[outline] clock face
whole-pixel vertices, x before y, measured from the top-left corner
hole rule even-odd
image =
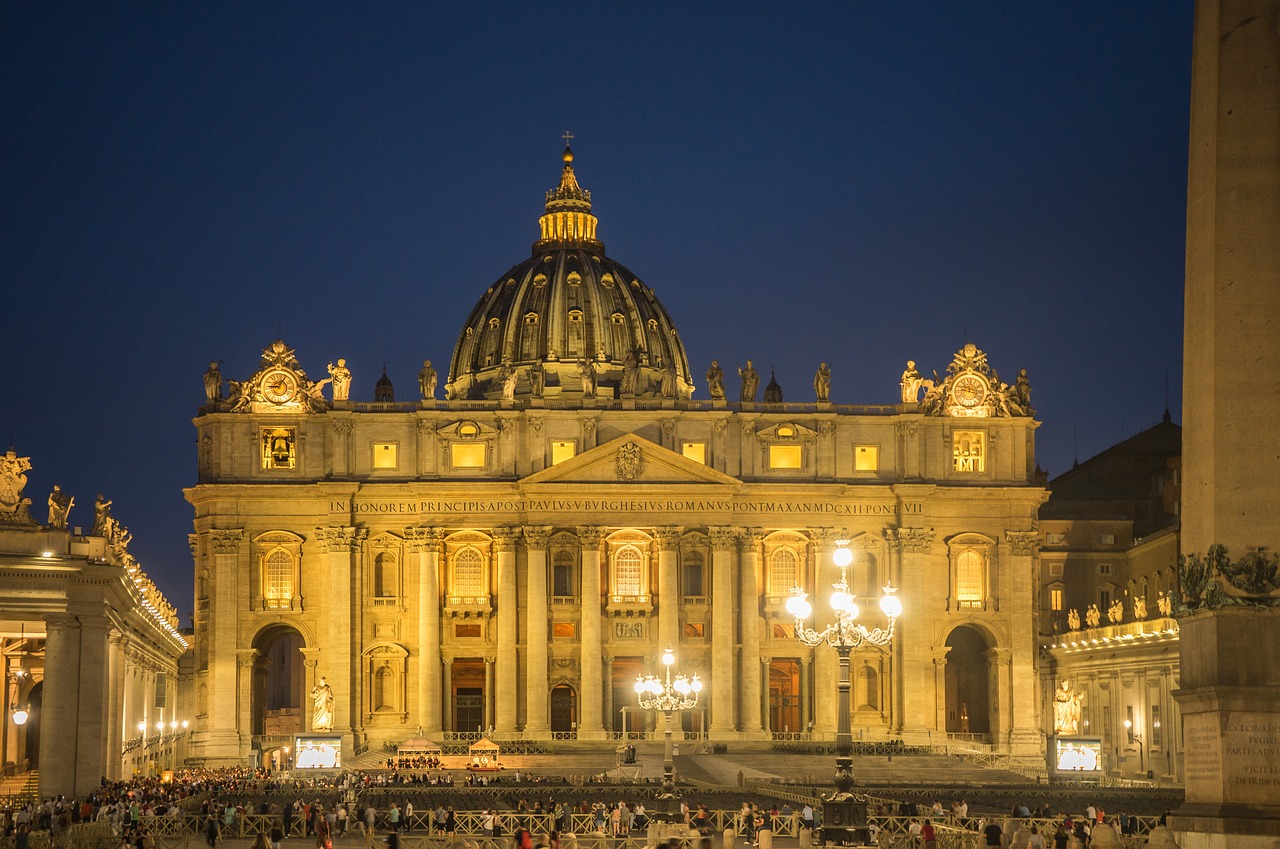
[[[968,409],[976,408],[984,402],[987,394],[987,387],[984,381],[973,374],[960,376],[954,383],[951,392],[953,402],[959,406]]]
[[[292,373],[282,370],[273,370],[263,376],[261,384],[262,395],[267,400],[276,404],[284,404],[292,400],[296,394],[298,389],[297,381]]]

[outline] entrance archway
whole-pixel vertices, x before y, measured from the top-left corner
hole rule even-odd
[[[306,730],[303,712],[305,673],[302,651],[304,644],[301,634],[291,626],[275,626],[260,633],[253,643],[258,652],[253,675],[251,710],[252,734],[274,737],[295,735]]]
[[[985,635],[973,626],[959,626],[950,633],[945,644],[950,650],[946,656],[945,678],[946,732],[950,734],[989,734],[991,729],[990,710],[990,671],[987,656],[991,647]]]
[[[561,684],[552,689],[551,694],[550,712],[551,730],[557,733],[566,733],[576,730],[577,716],[576,693],[570,686]]]

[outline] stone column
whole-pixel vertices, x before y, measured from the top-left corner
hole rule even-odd
[[[494,727],[497,734],[509,737],[515,733],[518,713],[518,664],[517,641],[518,613],[515,545],[519,529],[501,526],[492,530],[495,541],[497,581],[497,647],[495,677]]]
[[[811,656],[802,656],[800,660],[800,718],[799,723],[800,727],[794,730],[802,733],[808,731],[812,718],[812,706],[811,693],[813,685],[812,662]]]
[[[453,701],[452,672],[453,658],[445,657],[442,662],[443,668],[443,689],[449,709],[445,710],[442,719],[442,728],[445,733],[450,733],[454,731],[453,723],[454,713],[452,709]]]
[[[1014,688],[1013,681],[1012,650],[1006,647],[998,647],[990,650],[985,655],[988,661],[988,674],[995,680],[995,685],[992,689],[993,739],[1004,745],[1008,745],[1012,729]],[[940,698],[945,698],[944,694],[940,692]]]
[[[613,679],[613,665],[614,657],[610,655],[602,655],[602,678],[604,683],[602,695],[605,735],[613,731],[613,720],[615,712],[612,683]]]
[[[258,653],[255,648],[247,648],[238,650],[239,695],[237,708],[238,718],[238,725],[247,742],[251,743],[253,733],[252,712],[252,702],[253,682]],[[304,704],[309,704],[309,699],[304,696]]]
[[[330,526],[316,528],[316,538],[326,559],[328,596],[326,600],[327,622],[326,644],[322,646],[320,675],[328,680],[334,692],[334,719],[333,732],[344,736],[344,757],[352,754],[347,750],[353,729],[358,724],[358,695],[360,691],[359,662],[362,640],[355,627],[354,605],[358,604],[360,596],[355,579],[356,571],[355,564],[368,534],[367,528],[350,526]]]
[[[740,576],[740,607],[741,649],[740,664],[741,710],[740,733],[747,739],[760,739],[764,737],[761,720],[760,639],[761,634],[759,562],[763,534],[757,527],[743,531]]]
[[[197,638],[209,640],[208,669],[208,729],[204,744],[198,753],[209,766],[243,765],[240,732],[237,726],[237,663],[239,607],[239,585],[242,575],[248,575],[248,553],[243,529],[215,529],[208,533],[208,543],[211,551],[212,589],[209,606],[208,631]],[[137,691],[138,699],[132,704],[130,720],[130,737],[136,723],[147,718],[140,687]]]
[[[580,681],[581,707],[578,736],[582,739],[604,739],[602,686],[602,664],[600,558],[601,528],[594,526],[585,526],[578,529],[582,559],[580,636],[581,644]]]
[[[933,720],[931,730],[940,738],[938,742],[946,741],[947,728],[946,675],[946,661],[951,647],[943,646],[934,648],[932,652],[932,663],[933,679],[932,683],[933,701]],[[990,672],[992,680],[996,680],[994,662],[989,660]],[[997,709],[993,702],[989,707],[989,712]],[[995,741],[995,733],[992,740]]]
[[[662,527],[655,530],[659,550],[658,567],[658,627],[659,651],[669,648],[676,651],[679,647],[679,598],[677,557],[681,529],[677,527]]]
[[[526,617],[526,719],[524,728],[525,736],[550,737],[549,712],[549,657],[547,563],[547,546],[552,528],[548,526],[526,526],[523,530],[526,547],[527,568]]]
[[[486,733],[496,726],[495,715],[495,700],[496,696],[495,687],[495,674],[496,656],[487,656],[483,658],[485,666],[485,692],[484,715],[484,727]]]
[[[77,797],[77,769],[80,759],[78,701],[80,661],[80,624],[74,616],[67,614],[46,614],[46,647],[40,734],[40,797],[64,794],[71,798]]]
[[[771,714],[769,701],[770,697],[770,670],[773,658],[768,656],[762,656],[760,660],[761,685],[760,690],[760,704],[762,727],[766,735],[770,735],[773,730],[771,720]]]
[[[440,570],[439,566],[443,535],[439,528],[405,528],[410,553],[416,556],[419,576],[418,613],[418,715],[425,734],[436,734],[442,730],[442,706],[445,700],[441,684]]]
[[[933,713],[937,696],[930,659],[932,639],[921,616],[904,615],[897,623],[892,649],[895,669],[898,675],[894,685],[895,705],[902,706],[896,712],[895,723],[900,723],[902,736],[910,743],[919,744],[931,738],[928,720]],[[895,546],[901,551],[900,594],[906,605],[922,606],[935,582],[930,576],[944,574],[941,568],[930,569],[935,531],[931,528],[900,528],[885,531],[892,550]]]
[[[124,722],[124,703],[126,687],[126,677],[124,651],[124,636],[118,630],[110,633],[108,649],[108,685],[107,724],[104,736],[104,748],[103,759],[106,770],[105,775],[110,780],[119,780],[121,776],[121,754],[124,740],[126,736]]]
[[[313,713],[310,701],[309,695],[319,682],[320,676],[318,672],[319,662],[317,658],[321,650],[313,648],[303,649],[303,658],[304,674],[302,719],[303,728],[308,732],[313,732]]]
[[[107,719],[109,679],[108,672],[108,624],[104,615],[83,613],[78,616],[80,624],[80,646],[77,719],[78,744],[75,794],[79,796],[93,792],[99,788],[101,778],[107,771],[105,744],[109,736]]]
[[[710,531],[712,546],[711,617],[710,712],[711,710],[709,736],[717,740],[729,739],[736,730],[735,689],[733,676],[735,599],[733,576],[733,559],[737,546],[737,531],[729,527],[712,527]]]
[[[835,649],[822,643],[813,651],[814,681],[814,733],[822,739],[834,739],[837,729],[838,703],[839,659]],[[832,586],[838,578],[838,569],[834,566],[833,554],[838,533],[830,528],[809,529],[815,552],[815,577],[810,599],[815,615],[808,624],[820,631],[834,621],[828,601]]]
[[[1042,739],[1037,720],[1037,711],[1039,696],[1036,684],[1036,622],[1031,616],[1013,616],[1010,621],[1010,675],[1014,682],[1009,707],[1009,747],[1013,753],[1031,756],[1043,754]],[[1008,531],[1005,536],[1009,547],[1010,599],[1031,599],[1035,592],[1034,577],[1039,570],[1040,534],[1035,531]]]

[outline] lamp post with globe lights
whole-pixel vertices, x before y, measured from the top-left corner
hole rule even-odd
[[[673,649],[667,648],[662,655],[662,662],[665,668],[665,679],[650,675],[638,676],[635,686],[640,707],[647,710],[658,710],[664,714],[664,771],[661,790],[656,798],[665,801],[669,823],[674,801],[679,798],[675,789],[673,756],[672,713],[696,707],[703,684],[697,675],[687,678],[683,674],[672,677],[672,667],[675,661]]]
[[[860,611],[848,582],[848,570],[854,559],[847,540],[837,540],[833,560],[840,570],[840,579],[834,586],[829,600],[836,620],[820,631],[809,628],[805,623],[814,610],[802,588],[796,586],[786,604],[787,610],[795,618],[795,636],[805,646],[816,647],[824,643],[836,648],[840,666],[835,784],[837,789],[823,800],[822,842],[840,845],[855,845],[868,841],[866,799],[853,793],[852,742],[850,723],[850,656],[853,649],[865,646],[884,648],[892,641],[896,619],[902,614],[902,604],[893,585],[884,586],[880,606],[887,620],[886,626],[869,629],[857,621]]]

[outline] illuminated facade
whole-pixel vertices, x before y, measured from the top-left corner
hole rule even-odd
[[[370,744],[490,731],[493,739],[604,740],[639,729],[633,682],[673,646],[682,669],[707,682],[698,711],[684,713],[685,732],[718,741],[835,736],[836,654],[798,645],[784,604],[793,585],[813,590],[834,580],[834,541],[851,539],[854,591],[872,597],[890,580],[906,605],[892,649],[854,654],[853,727],[866,738],[926,742],[953,733],[1043,763],[1032,600],[1040,537],[1034,522],[1045,493],[1035,480],[1034,421],[1024,373],[1014,388],[1000,382],[976,346],[964,346],[938,383],[904,374],[901,404],[848,406],[822,401],[783,404],[755,401],[758,379],[726,401],[718,376],[709,376],[712,399],[698,400],[681,337],[651,289],[603,252],[588,194],[578,186],[567,148],[561,181],[550,193],[532,256],[495,280],[469,316],[454,351],[443,402],[435,400],[435,373],[424,365],[420,401],[369,403],[328,398],[282,341],[267,347],[259,370],[222,401],[220,376],[196,419],[199,479],[185,494],[195,509],[196,627],[194,759],[211,765],[275,757],[324,713],[321,678],[333,693],[331,733],[343,738],[343,761]]]

